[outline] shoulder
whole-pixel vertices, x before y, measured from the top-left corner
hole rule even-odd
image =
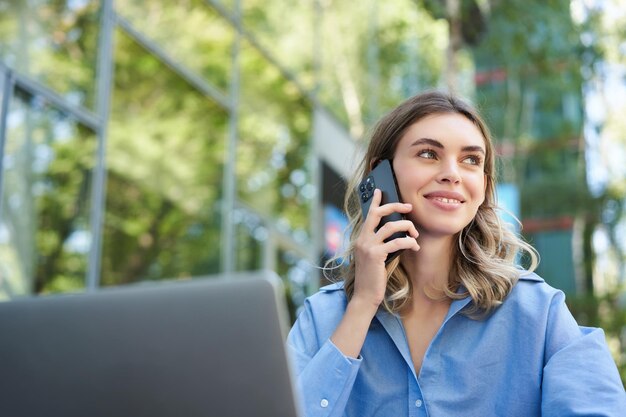
[[[305,301],[307,307],[315,311],[319,310],[326,311],[340,310],[343,314],[343,312],[347,303],[347,299],[345,294],[343,281],[331,284],[321,287],[318,292],[309,297]]]
[[[509,297],[513,299],[524,299],[529,298],[534,301],[546,300],[551,300],[556,296],[563,295],[562,291],[549,285],[542,277],[535,273],[524,270],[520,273],[519,278],[513,288]]]
[[[315,318],[324,320],[326,319],[341,318],[345,311],[347,304],[347,298],[344,290],[344,286],[343,282],[339,282],[328,285],[322,287],[314,294],[305,299],[304,308]]]
[[[338,291],[343,291],[344,286],[344,282],[340,280],[340,282],[331,283],[331,284],[324,286],[319,289],[320,292],[329,293],[335,292]]]
[[[317,346],[321,346],[324,341],[331,336],[344,315],[347,303],[347,299],[343,287],[343,283],[336,283],[319,288],[318,292],[305,299],[304,305],[292,330],[292,334],[296,330],[301,333],[314,334],[317,341]]]
[[[549,285],[543,278],[535,273],[526,271],[522,271],[516,283],[507,297],[503,302],[501,308],[526,317],[531,316],[547,318],[551,310],[560,305],[565,305],[565,296],[562,291]]]
[[[501,323],[516,323],[507,329],[518,340],[524,340],[529,343],[543,345],[546,358],[580,336],[581,332],[579,326],[569,310],[565,302],[565,294],[560,290],[549,285],[543,278],[536,274],[523,271],[510,293],[490,317],[489,321]]]

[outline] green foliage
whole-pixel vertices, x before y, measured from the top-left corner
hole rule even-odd
[[[570,297],[569,304],[580,323],[604,327],[623,378],[626,346],[622,334],[626,324],[623,304],[617,301],[623,288],[608,288],[606,293],[594,294],[594,279],[605,280],[595,273],[595,254],[592,239],[606,212],[608,196],[591,196],[587,186],[583,133],[583,83],[592,77],[597,63],[606,57],[605,43],[601,41],[603,17],[599,10],[586,10],[586,17],[574,22],[571,15],[571,2],[566,0],[532,1],[519,0],[505,1],[489,1],[490,11],[486,36],[473,50],[478,74],[477,96],[492,127],[498,142],[511,150],[500,174],[506,181],[516,183],[522,192],[522,219],[553,219],[561,217],[576,218],[581,226],[578,240],[571,243],[583,251],[582,259],[575,259],[576,267],[583,271],[581,293]],[[559,253],[555,248],[548,248],[543,257]],[[545,276],[548,281],[558,281],[563,276]],[[622,202],[624,193],[615,199]],[[583,7],[583,1],[576,7]]]
[[[355,139],[361,139],[374,121],[399,102],[423,89],[436,86],[443,71],[447,35],[445,22],[434,18],[409,0],[397,0],[391,7],[375,1],[354,3],[337,1],[322,2],[320,22],[320,46],[319,98],[340,120],[345,122]]]
[[[608,343],[621,375],[622,381],[626,381],[626,352],[623,347],[624,343],[624,331],[626,328],[626,308],[624,302],[625,289],[621,287],[616,287],[601,295],[588,294],[574,297],[568,297],[568,305],[573,314],[581,325],[595,327],[600,327],[605,331]]]
[[[72,102],[91,107],[95,106],[95,78],[98,35],[99,1],[87,1],[72,5],[64,1],[51,1],[39,0],[31,2],[16,1],[8,2],[0,12],[0,55],[10,66],[31,76],[65,96]]]
[[[220,205],[226,135],[227,114],[213,102],[200,94],[123,33],[118,32],[116,39],[116,69],[107,152],[108,161],[107,202],[103,247],[102,283],[114,284],[145,279],[157,279],[207,274],[219,271],[220,248]]]
[[[87,241],[91,175],[95,158],[95,138],[92,132],[48,106],[40,97],[31,97],[16,91],[17,99],[10,104],[9,113],[14,121],[7,133],[7,144],[5,155],[15,156],[15,164],[4,167],[4,188],[6,201],[19,201],[19,209],[13,210],[8,203],[3,205],[3,221],[10,225],[10,241],[2,256],[3,262],[11,272],[7,278],[16,293],[58,291],[83,288],[86,271],[86,253]],[[0,54],[3,62],[18,72],[26,74],[55,91],[73,104],[93,107],[95,102],[95,78],[98,35],[99,2],[91,1],[70,4],[63,1],[41,1],[25,2],[4,2],[0,15]],[[86,241],[76,247],[77,236]],[[15,278],[23,281],[23,285],[15,284]]]
[[[515,67],[530,73],[541,73],[542,76],[578,72],[580,64],[577,59],[584,50],[580,40],[580,28],[573,23],[570,14],[570,0],[531,1],[512,0],[510,1],[492,1],[487,34],[480,44],[479,48],[491,54],[496,62],[505,63],[509,69]]]
[[[222,190],[229,113],[185,81],[120,29],[114,38],[114,83],[106,142],[107,190],[100,280],[106,285],[142,280],[206,274],[220,271],[221,249]],[[309,239],[313,193],[310,171],[311,107],[302,90],[251,44],[241,55],[243,117],[239,125],[241,137],[236,169],[241,198],[268,218],[277,216],[280,233],[294,234],[301,244]],[[12,223],[25,233],[15,233],[15,248],[0,248],[5,264],[11,271],[5,281],[36,276],[35,291],[64,291],[84,285],[87,255],[66,249],[77,230],[88,233],[91,172],[95,156],[93,133],[82,130],[66,145],[57,142],[44,180],[46,192],[36,202],[37,206],[22,210]],[[4,63],[41,81],[73,103],[93,106],[100,2],[39,1],[31,12],[21,2],[9,4],[0,14],[0,52]],[[115,2],[115,11],[168,57],[186,67],[227,96],[232,76],[232,52],[235,28],[211,6],[199,0],[188,0],[172,3],[155,1],[145,5],[126,1]],[[244,26],[258,32],[266,20],[274,35],[258,34],[262,45],[287,67],[298,70],[301,83],[312,72],[311,49],[303,47],[303,39],[293,42],[296,32],[311,39],[311,32],[303,21],[313,22],[311,3],[291,7],[292,20],[283,18],[283,4],[245,3]],[[261,234],[244,229],[236,242],[251,247],[237,264],[257,268],[262,265]],[[249,182],[266,174],[271,180],[254,189]],[[17,190],[28,177],[15,172]],[[278,23],[289,26],[292,37],[285,37]],[[29,119],[18,133],[28,139]],[[76,142],[90,136],[89,146],[76,147]],[[24,161],[21,167],[29,167],[33,162]],[[275,43],[288,38],[290,43]]]
[[[592,53],[581,44],[580,37],[583,29],[572,22],[569,10],[569,1],[562,0],[546,1],[527,1],[516,0],[504,2],[491,2],[487,33],[473,51],[477,69],[480,73],[487,74],[499,71],[503,78],[488,80],[478,86],[478,98],[489,118],[496,138],[515,141],[525,135],[532,140],[552,140],[566,138],[571,139],[579,136],[582,124],[582,92],[581,55]]]
[[[229,88],[232,67],[230,58],[235,32],[225,19],[203,1],[199,0],[185,0],[173,2],[161,1],[139,2],[127,0],[121,1],[117,0],[115,4],[116,10],[138,30],[158,45],[171,56],[225,92]],[[151,65],[148,61],[143,65]]]
[[[478,100],[491,126],[497,142],[512,146],[513,152],[501,175],[506,181],[517,183],[522,192],[522,217],[552,217],[566,214],[575,215],[597,207],[587,192],[584,159],[581,155],[580,138],[582,134],[582,93],[581,56],[595,53],[581,43],[580,38],[585,28],[572,22],[568,0],[540,1],[515,1],[491,1],[487,31],[479,44],[473,50],[480,82],[477,87]]]
[[[315,0],[304,0],[286,3],[281,0],[247,0],[242,2],[242,23],[245,31],[252,34],[263,50],[267,51],[278,63],[281,67],[292,73],[297,75],[299,83],[307,89],[313,89],[315,81],[314,74],[314,52],[317,47],[315,43]]]
[[[274,219],[280,233],[296,235],[298,243],[310,242],[313,207],[311,157],[312,97],[330,109],[360,140],[374,120],[406,97],[424,89],[441,85],[449,27],[443,0],[397,0],[390,4],[369,0],[363,2],[247,0],[242,3],[243,42],[240,58],[241,87],[235,172],[239,199],[260,219],[240,219],[236,226],[237,266],[251,270],[264,264],[265,219]],[[626,36],[624,23],[592,11],[582,23],[572,22],[568,0],[460,0],[460,21],[465,49],[458,54],[464,75],[477,68],[476,102],[482,107],[500,145],[513,149],[500,174],[522,190],[522,217],[576,216],[584,220],[585,288],[593,289],[593,255],[591,241],[596,226],[602,221],[614,248],[619,248],[618,227],[623,222],[626,181],[614,169],[604,194],[594,199],[587,192],[582,144],[582,83],[593,76],[594,65],[600,58],[624,64],[624,54],[618,53]],[[229,113],[184,80],[120,29],[116,33],[111,113],[106,141],[107,188],[101,275],[104,284],[196,275],[220,271],[223,183]],[[3,220],[8,226],[12,244],[0,246],[1,278],[17,292],[28,292],[29,276],[36,292],[72,291],[83,287],[88,256],[73,238],[90,230],[88,215],[96,140],[94,133],[54,111],[39,99],[18,93],[9,110],[13,123],[9,129],[4,157],[19,156],[19,163],[4,172]],[[72,103],[93,109],[100,6],[99,2],[38,1],[5,3],[0,11],[0,55],[4,64],[36,79]],[[237,29],[206,2],[197,0],[139,2],[116,0],[115,11],[175,62],[182,64],[227,97],[233,74],[231,55]],[[572,309],[581,322],[605,327],[610,340],[618,341],[625,321],[617,289],[597,298],[571,299]],[[617,109],[607,120],[605,133],[613,138],[611,143],[624,145],[623,111]],[[294,271],[298,263],[289,257],[275,261],[284,278]],[[36,148],[53,157],[38,166]],[[290,302],[300,296],[298,286],[289,284]],[[297,74],[296,81],[282,70]]]
[[[308,236],[310,231],[311,207],[314,195],[311,188],[310,160],[311,150],[312,110],[310,104],[304,100],[298,88],[289,81],[256,50],[249,43],[243,43],[241,55],[242,64],[241,85],[241,107],[237,153],[237,188],[241,199],[264,215],[276,217],[293,231]]]
[[[3,225],[9,236],[5,241],[0,263],[10,270],[9,277],[22,279],[26,285],[15,292],[46,292],[55,290],[54,282],[62,277],[76,288],[83,287],[86,270],[86,254],[88,243],[78,244],[74,240],[87,232],[91,175],[95,158],[95,138],[92,132],[51,107],[41,100],[18,91],[10,107],[10,117],[20,123],[13,123],[7,132],[5,152],[3,207]]]
[[[463,41],[467,45],[474,45],[478,43],[486,31],[488,22],[485,10],[483,4],[489,2],[482,0],[459,0],[459,16]],[[415,0],[416,4],[424,9],[434,17],[438,19],[449,19],[446,9],[447,0]]]
[[[49,292],[81,289],[84,285],[84,276],[86,272],[86,253],[66,246],[73,233],[86,230],[91,174],[95,157],[95,138],[85,129],[78,129],[75,133],[79,135],[71,140],[64,139],[51,145],[55,158],[49,166],[45,178],[40,179],[45,185],[46,192],[37,197],[37,215],[38,221],[36,247],[38,255],[38,261],[35,276],[35,292]]]

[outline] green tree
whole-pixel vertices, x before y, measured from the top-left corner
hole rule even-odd
[[[599,52],[598,62],[589,60],[583,68],[586,79],[587,94],[593,104],[588,121],[590,133],[589,149],[591,154],[596,210],[597,215],[588,219],[589,239],[595,236],[597,241],[607,240],[604,248],[592,247],[590,251],[599,251],[585,261],[585,267],[594,278],[593,285],[594,292],[577,300],[575,306],[580,315],[585,317],[587,323],[605,328],[613,352],[621,371],[622,379],[626,382],[626,305],[624,298],[626,279],[626,243],[623,231],[626,224],[626,171],[622,163],[626,155],[626,126],[623,115],[626,110],[626,103],[623,99],[626,89],[623,80],[623,74],[626,69],[626,59],[622,49],[626,38],[626,15],[620,1],[600,2],[576,2],[575,12],[578,18],[588,29],[583,35],[584,42]]]
[[[623,39],[623,25],[612,26],[610,37],[601,23],[599,10],[587,10],[585,19],[572,20],[571,1],[490,1],[486,33],[472,50],[478,72],[477,101],[483,106],[501,148],[508,157],[500,172],[504,180],[517,184],[522,191],[522,216],[526,218],[555,218],[566,216],[575,219],[580,226],[580,240],[573,242],[583,254],[577,259],[584,285],[582,293],[568,296],[568,303],[580,323],[605,327],[610,347],[614,347],[615,358],[624,376],[624,360],[625,344],[619,340],[624,328],[624,310],[618,301],[620,289],[616,287],[603,294],[595,294],[595,281],[604,277],[594,276],[596,255],[592,239],[599,225],[607,222],[607,208],[612,207],[614,225],[606,225],[610,230],[619,223],[624,195],[616,191],[623,182],[623,175],[614,175],[603,196],[595,196],[588,190],[585,139],[583,129],[584,85],[600,66],[595,64],[614,55]],[[607,38],[615,42],[608,47]]]
[[[393,7],[374,1],[352,3],[328,0],[321,3],[320,44],[321,60],[319,74],[319,94],[321,101],[349,126],[350,132],[355,139],[361,139],[368,127],[386,111],[404,99],[420,90],[438,85],[445,62],[443,53],[447,39],[445,22],[436,19],[409,0],[394,1]]]
[[[14,283],[9,289],[10,293],[66,291],[84,287],[88,245],[90,184],[95,157],[95,134],[63,112],[55,109],[41,97],[16,89],[8,110],[9,118],[14,121],[8,126],[5,148],[2,221],[10,229],[11,243],[2,250],[3,264],[11,269],[6,281]],[[29,75],[72,103],[91,107],[94,103],[95,65],[99,2],[83,2],[71,5],[60,1],[41,1],[28,5],[23,2],[5,2],[0,12],[0,55],[4,64],[16,71]],[[25,284],[15,284],[16,277]]]
[[[107,151],[107,206],[103,244],[102,281],[107,285],[139,280],[183,277],[218,272],[220,255],[220,205],[227,118],[226,112],[209,99],[196,91],[184,80],[168,69],[123,32],[116,32],[115,77]]]

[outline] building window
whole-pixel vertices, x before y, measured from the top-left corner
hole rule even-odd
[[[315,193],[312,183],[309,157],[312,151],[311,142],[311,108],[296,86],[291,82],[257,50],[247,42],[242,49],[242,75],[239,138],[237,150],[237,185],[240,199],[262,214],[277,220],[277,227],[280,232],[289,233],[300,243],[305,243],[310,239],[311,207]]]
[[[106,218],[103,242],[102,283],[108,285],[140,280],[195,276],[220,272],[220,245],[221,205],[224,158],[228,113],[213,101],[200,93],[123,32],[119,30],[116,34],[115,73],[107,148]]]
[[[56,2],[40,0],[26,2],[20,1],[3,2],[0,6],[0,59],[8,66],[21,73],[26,74],[57,92],[70,103],[91,108],[95,108],[95,82],[97,47],[99,32],[99,1]]]
[[[92,178],[97,140],[95,133],[63,112],[53,107],[41,97],[16,90],[8,110],[6,138],[2,168],[3,188],[0,229],[0,297],[11,297],[15,295],[44,292],[71,291],[83,288],[91,242],[89,215]]]

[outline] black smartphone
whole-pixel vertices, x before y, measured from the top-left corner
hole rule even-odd
[[[363,219],[367,217],[374,191],[377,187],[382,193],[382,198],[381,205],[397,202],[400,202],[395,175],[390,160],[385,159],[380,161],[374,168],[358,186],[357,190],[359,197],[362,211]],[[393,221],[403,220],[404,216],[399,213],[395,212],[387,216],[384,216],[376,229],[377,230],[388,222]],[[384,241],[387,242],[396,238],[409,236],[406,232],[396,232]],[[397,256],[400,251],[397,251],[388,255],[385,262],[387,263]]]

